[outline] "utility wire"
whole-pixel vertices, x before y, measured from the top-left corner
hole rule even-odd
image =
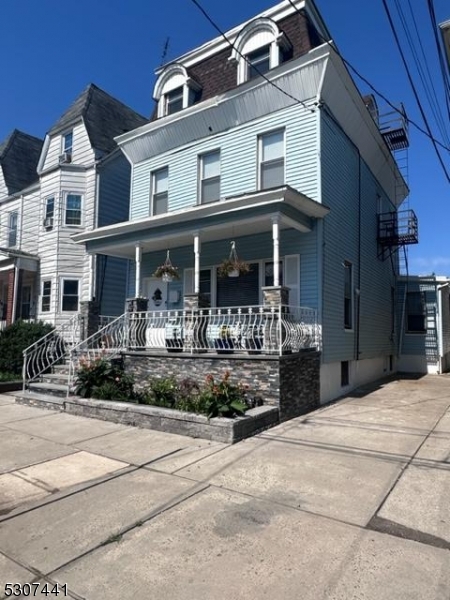
[[[348,68],[391,108],[405,118],[405,113],[392,103],[389,100],[385,95],[378,90],[343,56],[337,48],[330,40],[327,40],[317,31],[318,36],[322,42],[328,44],[337,54]],[[422,128],[419,124],[407,117],[408,122],[424,135],[430,138],[433,142],[449,152],[450,152],[450,147],[448,147],[438,140],[436,140],[430,132]],[[297,7],[292,0],[287,0],[299,15],[301,13]]]
[[[437,146],[436,140],[433,138],[430,126],[424,110],[419,97],[403,52],[399,40],[386,0],[382,0],[383,6],[385,10],[391,29],[405,69],[415,98],[421,115],[438,158],[446,177],[447,180],[450,184],[450,176]]]
[[[191,1],[214,28],[245,62],[250,66],[267,82],[279,91],[296,103],[301,105],[309,111],[315,113],[315,109],[310,107],[304,102],[291,94],[276,84],[271,80],[262,72],[256,66],[251,63],[247,56],[240,52],[226,34],[210,16],[197,0],[191,0]]]
[[[438,38],[437,31],[438,26],[433,2],[432,0],[428,0],[427,4],[433,32],[439,60],[440,67],[444,83],[444,89],[446,93],[446,100],[448,115],[450,120],[450,81],[448,78],[447,71],[444,58],[442,54],[441,46]]]

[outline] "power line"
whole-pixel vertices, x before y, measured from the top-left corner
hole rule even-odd
[[[399,51],[415,98],[430,138],[432,140],[433,146],[448,182],[450,183],[450,177],[440,153],[435,139],[433,138],[430,126],[413,81],[402,49],[399,40],[386,0],[382,0],[383,6],[385,10],[396,44]]]
[[[427,5],[430,18],[439,61],[439,63],[443,79],[448,115],[450,119],[450,82],[448,78],[447,71],[445,64],[445,60],[442,54],[441,46],[438,38],[437,31],[438,26],[433,2],[432,0],[428,0]]]
[[[306,103],[291,94],[276,84],[271,80],[262,72],[256,66],[251,63],[247,56],[240,52],[222,29],[215,22],[197,0],[191,0],[191,1],[205,17],[208,21],[224,39],[248,65],[252,67],[263,79],[283,94],[288,97],[296,103],[301,105],[309,111],[314,112],[314,108],[308,107]]]
[[[330,41],[326,39],[317,31],[318,36],[322,42],[330,46],[341,59],[346,66],[378,96],[390,107],[396,112],[405,117],[404,113],[399,108],[389,101],[385,95],[379,91],[342,55],[335,45],[333,45]],[[423,134],[430,138],[433,142],[450,152],[450,148],[448,147],[438,140],[436,140],[433,136],[414,121],[407,117],[408,122]],[[288,1],[298,14],[301,14],[300,10],[295,5],[292,0],[288,0]]]

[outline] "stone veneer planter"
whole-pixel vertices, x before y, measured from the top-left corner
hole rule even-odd
[[[6,381],[4,382],[0,382],[0,394],[1,394],[22,389],[23,385],[23,381]]]
[[[127,425],[137,426],[172,433],[227,443],[234,443],[251,436],[278,423],[279,419],[278,409],[272,406],[261,406],[248,410],[245,416],[232,419],[219,417],[208,419],[206,416],[159,407],[124,402],[89,399],[85,399],[78,397],[70,397],[66,399],[49,397],[47,401],[27,392],[14,394],[18,403],[53,409],[80,416],[90,417]]]

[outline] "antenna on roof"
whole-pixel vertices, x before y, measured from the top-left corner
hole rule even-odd
[[[161,65],[163,65],[166,61],[166,60],[168,53],[170,42],[170,36],[168,36],[164,44],[161,59]]]

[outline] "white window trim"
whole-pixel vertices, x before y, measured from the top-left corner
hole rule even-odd
[[[7,248],[16,248],[20,245],[19,234],[19,210],[17,209],[11,211],[7,213],[7,245],[6,243]],[[12,231],[11,222],[11,217],[16,214],[15,239],[15,244],[10,244],[10,235]]]
[[[197,82],[190,78],[185,67],[178,63],[173,63],[166,68],[160,75],[157,80],[154,89],[153,97],[158,103],[158,108],[157,113],[158,119],[167,115],[166,95],[179,87],[183,87],[183,104],[182,109],[188,108],[190,101],[190,92],[195,92],[201,89]],[[173,82],[177,76],[177,81],[175,85]]]
[[[281,185],[286,185],[286,165],[287,161],[286,158],[287,154],[286,129],[284,128],[277,128],[275,129],[261,132],[257,134],[257,189],[262,190],[261,166],[262,164],[262,138],[266,136],[280,132],[284,133],[283,134],[283,150],[284,168],[283,177],[284,183]]]
[[[39,313],[42,314],[46,314],[51,313],[52,309],[53,282],[52,279],[43,279],[41,283],[41,292],[39,300]],[[46,283],[49,282],[50,284],[50,295],[44,297],[48,297],[50,301],[49,304],[49,309],[44,311],[42,307],[42,303],[44,296],[44,283]]]
[[[150,216],[158,216],[162,214],[167,214],[169,211],[169,203],[170,183],[170,179],[169,168],[166,164],[166,166],[161,167],[151,171],[150,176]],[[167,169],[167,211],[158,215],[154,213],[154,199],[156,186],[155,185],[155,175],[159,172]]]
[[[65,275],[60,277],[60,288],[59,309],[60,313],[69,314],[75,314],[80,311],[81,293],[81,278],[77,276]],[[64,283],[66,281],[78,281],[78,306],[77,310],[73,311],[63,310]]]
[[[84,227],[84,207],[85,201],[84,194],[80,192],[71,190],[72,191],[65,191],[63,194],[64,201],[63,212],[63,222],[62,224],[64,228],[71,229],[79,229]],[[80,196],[81,200],[80,213],[80,224],[66,224],[67,210],[67,200],[69,195]]]
[[[56,195],[52,194],[48,196],[47,195],[44,199],[43,213],[43,225],[44,229],[49,229],[54,227],[55,225],[56,203]],[[53,208],[52,225],[47,227],[45,225],[47,218],[51,218],[47,216],[47,209],[48,201],[53,198]]]
[[[75,130],[71,129],[66,131],[61,134],[61,153],[67,153],[71,155],[73,154],[74,138],[74,131]],[[68,149],[65,148],[65,139],[68,134],[72,134],[72,144],[70,148]]]
[[[229,60],[237,64],[237,85],[242,84],[248,80],[249,70],[249,66],[247,60],[243,57],[247,55],[246,46],[251,39],[261,32],[269,33],[272,39],[268,42],[266,41],[251,49],[251,52],[270,45],[270,69],[277,67],[281,62],[281,51],[289,49],[291,45],[284,33],[280,31],[278,27],[274,21],[265,17],[261,17],[253,20],[244,27],[236,38],[232,52]]]
[[[197,182],[198,180],[197,189],[197,205],[212,204],[220,200],[222,196],[221,192],[222,190],[222,153],[220,147],[212,150],[204,152],[198,155],[197,166],[198,173]],[[204,157],[210,154],[213,154],[216,153],[219,155],[219,198],[215,200],[209,202],[203,203],[202,192],[202,184],[204,180],[202,176],[203,166],[203,161]]]

